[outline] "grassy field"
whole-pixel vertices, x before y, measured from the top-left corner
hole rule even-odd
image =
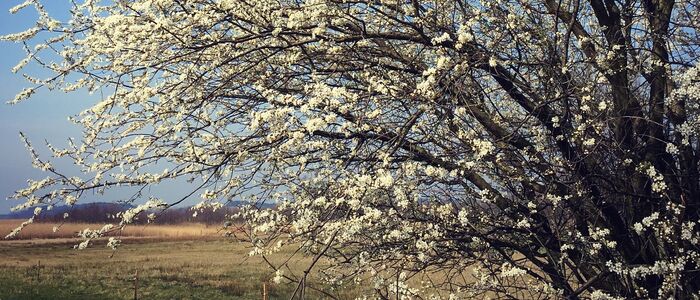
[[[212,237],[221,236],[218,233],[219,227],[195,223],[185,223],[187,224],[169,225],[160,225],[156,224],[140,225],[129,225],[120,234],[125,237],[156,237],[172,239],[184,238],[185,239],[190,239],[194,237],[203,237],[208,236]],[[78,232],[87,228],[94,230],[99,229],[105,224],[101,223],[66,223],[62,224],[48,223],[33,223],[24,228],[16,239],[42,239],[75,238]],[[25,220],[0,220],[0,238],[5,236]],[[57,227],[58,231],[53,231],[54,227]]]
[[[31,239],[8,241],[0,240],[0,300],[17,299],[134,299],[134,275],[138,272],[137,294],[139,299],[261,299],[263,283],[273,276],[270,270],[259,257],[247,257],[248,249],[245,245],[207,235],[196,236],[196,229],[189,239],[181,234],[173,236],[158,236],[158,231],[151,229],[150,236],[139,236],[126,240],[123,246],[115,252],[105,246],[104,242],[98,242],[86,250],[73,250],[74,240],[63,237],[55,239]],[[268,283],[270,299],[289,299],[295,288],[296,284]],[[337,288],[333,293],[342,299],[353,299],[362,293],[359,287]],[[294,273],[298,273],[309,264],[310,258],[300,258],[289,262]],[[270,258],[273,263],[281,263],[290,252],[283,252]],[[324,299],[323,294],[307,290],[308,299]],[[313,278],[308,283],[318,286]],[[171,228],[162,232],[177,232]]]

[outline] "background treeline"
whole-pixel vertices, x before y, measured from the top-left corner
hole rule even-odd
[[[90,223],[114,223],[120,221],[119,213],[134,206],[115,203],[86,203],[72,206],[62,206],[54,207],[49,210],[45,207],[40,215],[36,220],[38,222],[55,222]],[[242,203],[235,202],[215,210],[210,208],[200,209],[194,210],[190,207],[170,208],[164,211],[147,211],[139,213],[135,219],[134,223],[141,224],[147,223],[149,214],[153,213],[158,217],[151,223],[162,224],[199,223],[211,225],[222,224],[237,212]],[[22,211],[5,215],[1,215],[0,219],[22,219],[31,217],[33,211]],[[67,219],[64,214],[68,214]]]
[[[40,217],[38,221],[43,222],[62,222],[60,221],[87,223],[99,223],[101,222],[112,223],[120,221],[119,213],[131,207],[126,205],[111,203],[89,203],[70,207],[63,207],[55,212],[48,211]],[[225,221],[227,217],[235,213],[238,209],[235,207],[224,207],[214,210],[209,208],[205,209],[198,209],[196,212],[189,207],[183,207],[179,208],[170,208],[163,211],[147,211],[139,213],[133,223],[140,224],[148,223],[148,215],[152,213],[158,216],[151,222],[158,224],[202,223],[211,225],[216,224],[221,224]],[[68,213],[68,218],[64,218],[64,213]]]

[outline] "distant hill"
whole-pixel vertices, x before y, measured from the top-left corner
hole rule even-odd
[[[42,212],[37,221],[40,222],[58,222],[62,221],[71,222],[87,222],[91,223],[108,222],[116,222],[114,216],[120,212],[135,207],[132,205],[115,203],[99,202],[77,204],[73,206],[55,206],[48,210],[46,206],[42,206]],[[136,219],[136,223],[141,223],[146,222],[148,213],[155,212],[159,216],[154,223],[167,224],[190,222],[213,224],[220,223],[226,220],[227,216],[233,214],[241,207],[251,203],[243,201],[232,201],[227,203],[224,207],[215,211],[211,209],[205,209],[197,212],[196,217],[191,206],[181,207],[173,207],[163,212],[155,211],[149,211],[139,214]],[[26,210],[0,215],[0,219],[27,219],[33,215],[33,209]],[[275,205],[266,203],[259,206],[261,208],[274,208]],[[70,216],[66,219],[63,217],[66,212]]]
[[[236,208],[251,204],[251,202],[243,201],[231,201],[227,203],[226,204],[227,207],[232,207]],[[270,203],[264,203],[262,204],[255,204],[259,207],[257,208],[273,208],[277,205]]]
[[[63,218],[64,214],[67,213],[73,218],[86,218],[88,214],[95,216],[102,215],[107,216],[107,214],[113,215],[120,211],[122,211],[133,207],[132,205],[115,203],[99,202],[92,202],[90,203],[83,203],[70,206],[54,206],[49,210],[47,205],[41,206],[42,212],[39,219],[48,219]],[[0,219],[20,219],[32,217],[34,209],[30,209],[28,210],[19,211],[6,214],[0,215]]]

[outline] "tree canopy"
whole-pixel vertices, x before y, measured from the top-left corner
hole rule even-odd
[[[35,27],[1,39],[23,43],[28,54],[13,71],[18,72],[28,63],[42,65],[50,75],[25,74],[29,86],[9,103],[22,101],[41,88],[69,91],[84,89],[102,94],[100,102],[72,119],[84,129],[84,135],[65,149],[50,148],[55,159],[34,155],[34,165],[49,173],[45,179],[31,182],[12,197],[25,200],[16,209],[79,201],[82,193],[130,186],[145,187],[183,178],[192,182],[192,193],[181,199],[152,199],[122,214],[121,227],[142,210],[169,207],[191,197],[201,197],[203,207],[234,199],[278,204],[275,209],[248,208],[240,214],[246,221],[242,235],[254,245],[251,255],[265,255],[292,244],[325,263],[308,267],[333,283],[353,281],[373,287],[378,298],[411,297],[465,298],[470,297],[599,299],[692,297],[700,292],[698,222],[700,210],[699,141],[700,123],[699,0],[432,0],[157,0],[73,1],[70,21],[53,20],[38,0],[28,0],[10,11],[33,7],[40,13]],[[84,171],[81,177],[66,176],[51,163],[60,158],[71,160]],[[305,274],[291,274],[282,266],[275,266],[277,279],[300,281],[298,293],[303,294]]]

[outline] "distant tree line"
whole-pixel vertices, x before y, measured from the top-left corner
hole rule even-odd
[[[45,214],[40,215],[37,221],[44,222],[103,223],[109,223],[118,222],[122,219],[117,215],[125,209],[124,205],[113,203],[86,203],[88,204],[78,205],[72,207],[64,206],[50,210]],[[224,207],[214,210],[210,208],[206,208],[194,210],[190,207],[183,207],[179,208],[172,208],[162,211],[147,211],[139,213],[135,219],[135,223],[140,224],[148,223],[148,215],[152,213],[157,217],[150,222],[158,224],[201,223],[210,225],[221,224],[227,219],[227,216],[233,215],[239,209],[234,207]]]

